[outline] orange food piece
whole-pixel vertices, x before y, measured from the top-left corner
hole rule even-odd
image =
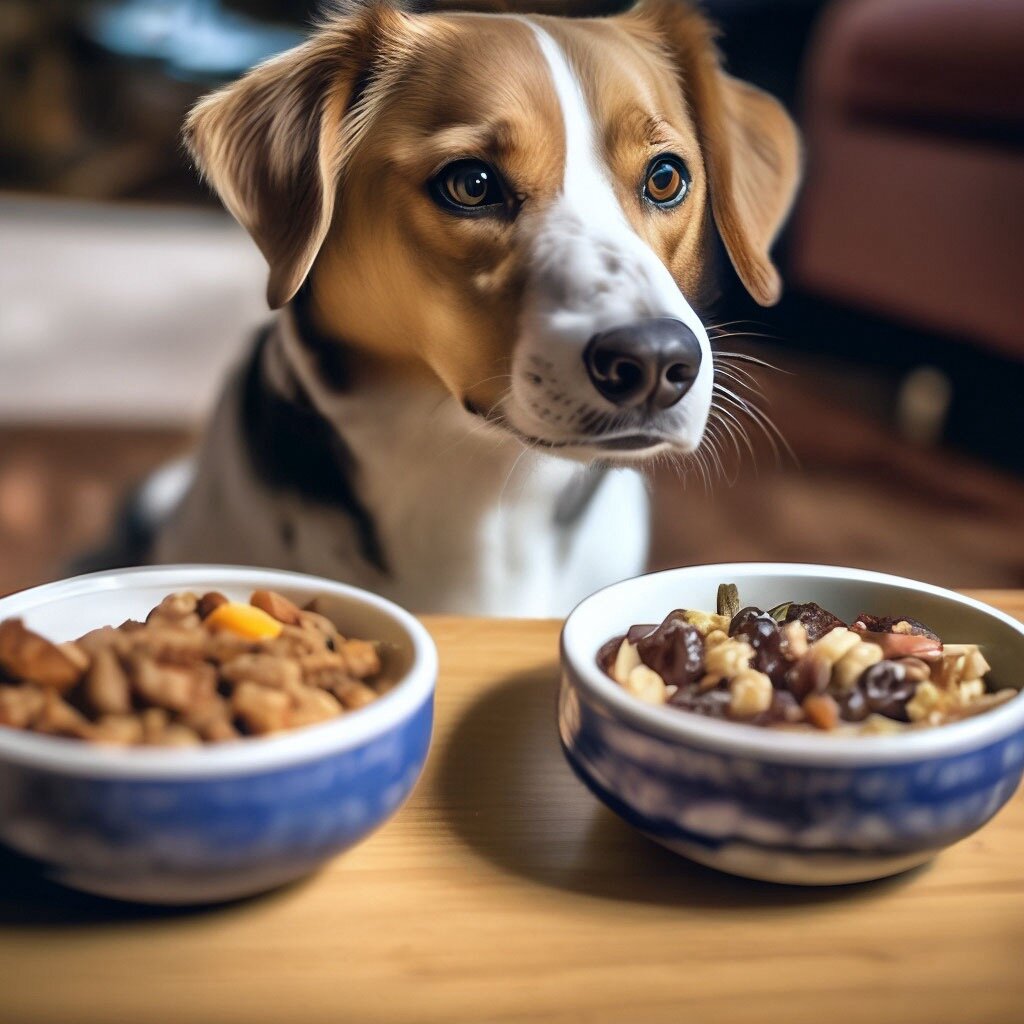
[[[837,702],[829,694],[811,694],[803,700],[802,708],[809,722],[818,728],[824,730],[832,730],[838,726],[840,717]]]
[[[248,639],[256,640],[271,639],[281,635],[283,624],[265,611],[248,604],[229,602],[216,607],[203,621],[210,629],[227,631]]]

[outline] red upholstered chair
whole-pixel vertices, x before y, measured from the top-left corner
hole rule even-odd
[[[812,46],[803,91],[808,160],[806,184],[795,218],[789,254],[788,281],[806,292],[928,330],[974,341],[1006,356],[1024,360],[1024,0],[843,0],[825,14]]]

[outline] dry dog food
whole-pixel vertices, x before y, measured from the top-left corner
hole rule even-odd
[[[369,704],[386,690],[378,647],[370,641],[345,638],[313,604],[303,610],[274,591],[256,591],[248,604],[232,602],[219,593],[169,595],[151,611],[145,622],[127,621],[118,627],[104,626],[67,643],[54,643],[27,629],[17,617],[0,622],[0,724],[14,728],[117,745],[193,746],[267,734],[325,721]]]
[[[946,644],[927,626],[909,617],[878,617],[863,612],[850,624],[816,604],[787,602],[768,611],[740,606],[735,585],[720,587],[717,613],[676,609],[658,625],[635,625],[603,646],[598,655],[599,666],[637,699],[707,716],[767,726],[882,733],[949,723],[990,709],[1018,695],[1016,689],[992,689],[985,680],[990,667],[976,644]]]

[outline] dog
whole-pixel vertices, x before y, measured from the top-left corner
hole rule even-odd
[[[369,588],[418,611],[558,617],[598,587],[642,571],[649,539],[643,464],[697,452],[711,412],[715,369],[703,312],[717,296],[725,255],[750,295],[763,306],[777,301],[781,283],[768,251],[792,203],[801,167],[797,131],[779,102],[723,72],[709,23],[681,0],[642,0],[629,10],[590,18],[509,12],[483,2],[421,12],[382,0],[329,16],[308,41],[199,102],[188,118],[184,139],[199,169],[261,250],[269,267],[267,302],[278,311],[223,392],[183,498],[154,538],[152,560],[248,563],[313,572]]]

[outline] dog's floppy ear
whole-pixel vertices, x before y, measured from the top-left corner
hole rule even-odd
[[[363,86],[383,16],[401,17],[396,12],[378,8],[332,21],[307,42],[252,69],[238,81],[201,100],[190,113],[184,129],[184,140],[196,163],[234,217],[250,233],[269,264],[267,299],[273,309],[290,301],[307,276],[331,224],[337,187],[351,140],[343,130],[343,120]]]
[[[789,211],[800,179],[800,147],[797,129],[781,104],[768,94],[723,72],[711,25],[695,10],[679,0],[643,0],[630,14],[653,26],[668,47],[700,135],[708,174],[711,205],[717,228],[738,276],[752,297],[764,307],[776,303],[781,295],[781,279],[770,257],[769,249]]]

